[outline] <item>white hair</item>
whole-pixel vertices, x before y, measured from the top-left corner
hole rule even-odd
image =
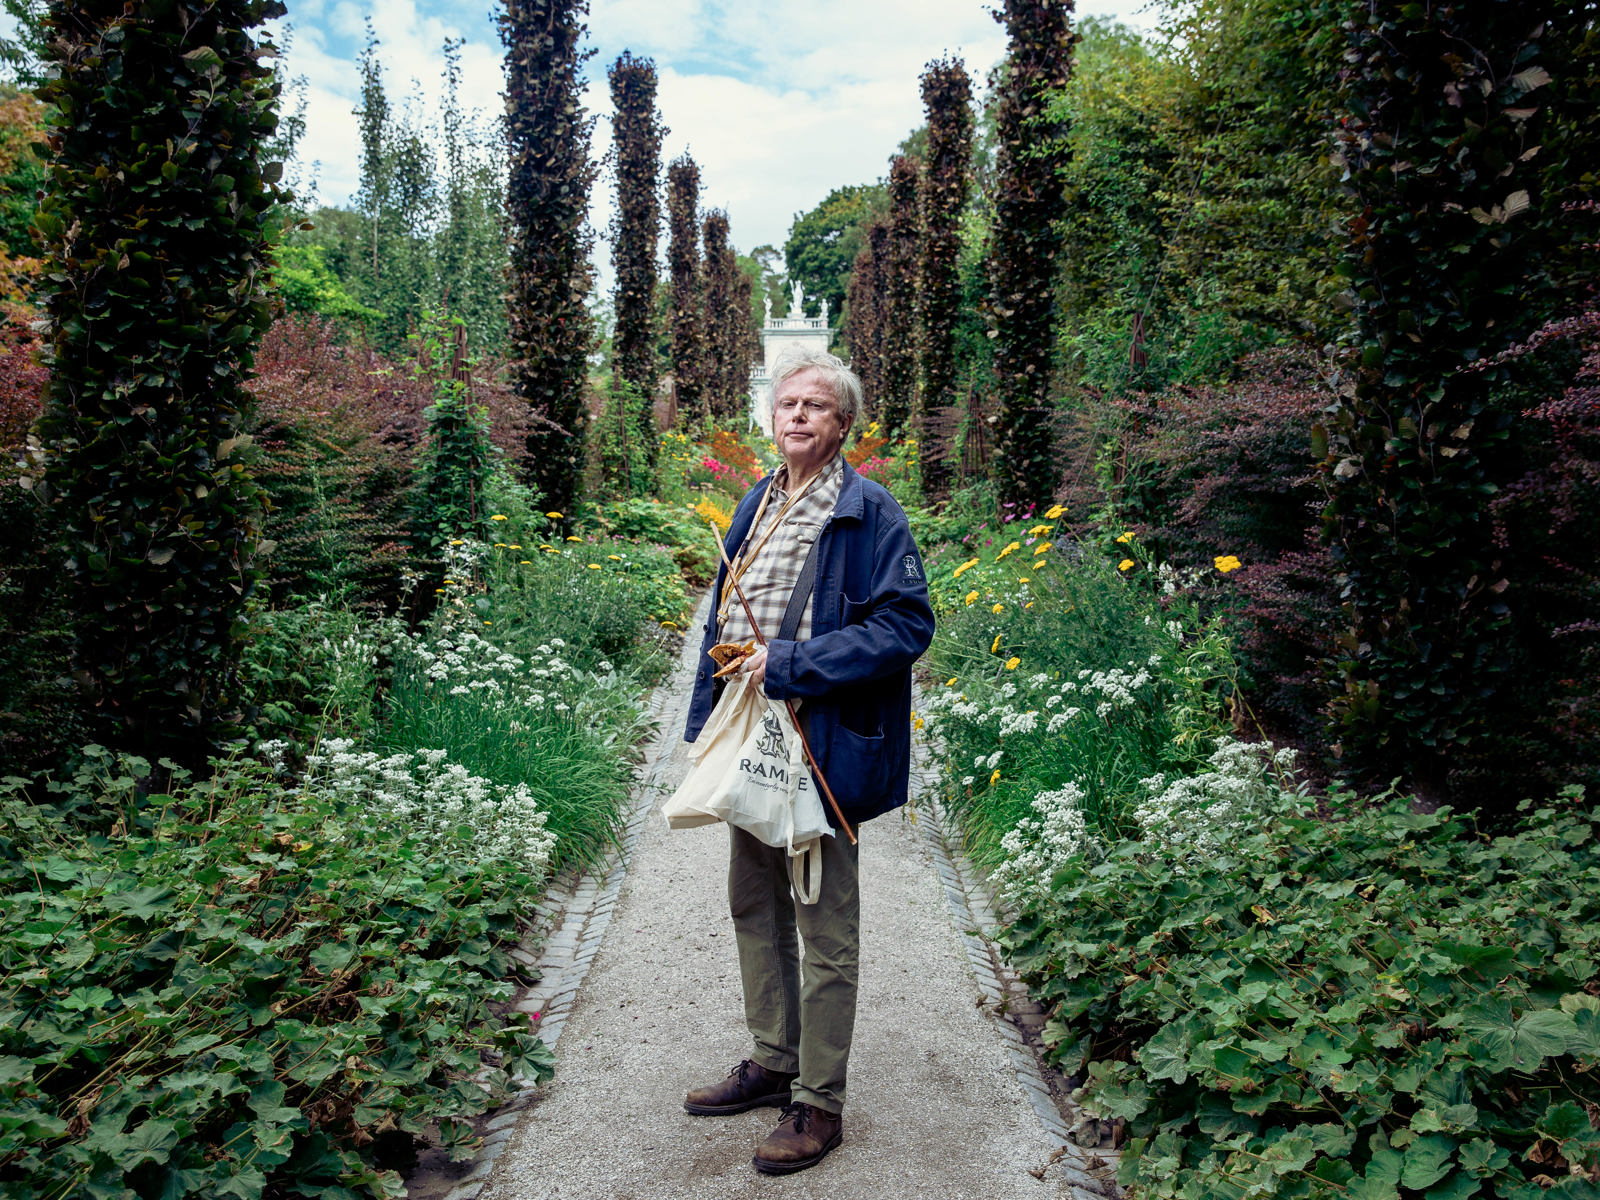
[[[863,400],[863,391],[860,379],[847,364],[831,353],[815,350],[786,350],[780,354],[772,369],[772,381],[774,400],[778,389],[785,381],[806,370],[816,370],[822,375],[834,393],[841,419],[845,421],[852,420],[860,410]]]

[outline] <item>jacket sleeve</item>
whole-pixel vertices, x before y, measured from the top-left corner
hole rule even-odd
[[[904,518],[881,525],[873,556],[871,596],[859,599],[845,595],[840,629],[799,642],[774,639],[769,642],[764,691],[772,699],[816,698],[850,684],[871,681],[905,670],[928,649],[935,627],[921,558]]]

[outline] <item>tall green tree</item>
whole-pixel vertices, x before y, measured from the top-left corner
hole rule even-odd
[[[826,298],[835,317],[841,316],[855,259],[864,245],[868,226],[887,210],[887,193],[882,183],[837,187],[810,212],[796,215],[783,251],[789,279],[801,281],[807,295],[814,303]]]
[[[1331,498],[1325,515],[1349,623],[1338,664],[1337,733],[1346,761],[1377,776],[1406,775],[1425,796],[1447,798],[1451,763],[1497,723],[1511,652],[1512,610],[1530,571],[1495,536],[1488,503],[1517,471],[1521,405],[1497,354],[1513,346],[1549,313],[1560,289],[1554,269],[1570,236],[1558,177],[1545,172],[1542,155],[1569,46],[1593,36],[1591,6],[1546,2],[1419,5],[1366,0],[1347,6],[1347,92],[1337,143],[1352,210],[1341,268],[1354,318],[1336,409],[1326,431]],[[1592,134],[1585,153],[1569,143],[1573,161],[1594,162]]]
[[[922,96],[928,120],[928,155],[921,188],[923,236],[919,274],[919,322],[918,361],[920,381],[919,434],[923,489],[937,497],[948,492],[953,472],[949,443],[959,404],[955,334],[962,308],[960,272],[961,224],[971,177],[973,119],[971,81],[960,58],[945,58],[930,63],[921,78]]]
[[[531,483],[547,505],[564,512],[577,498],[584,461],[588,411],[584,393],[593,328],[585,301],[591,285],[589,255],[592,238],[586,226],[589,193],[596,172],[588,150],[593,121],[583,110],[581,68],[591,52],[580,50],[586,0],[507,0],[499,25],[506,50],[506,123],[509,151],[507,206],[511,235],[508,310],[514,386],[536,421],[526,440]]]
[[[502,353],[506,349],[507,333],[504,280],[508,260],[504,224],[504,187],[503,138],[488,135],[463,107],[461,97],[461,38],[444,42],[444,95],[438,118],[437,139],[443,154],[443,175],[439,186],[441,222],[432,239],[435,277],[422,306],[460,320],[476,353]]]
[[[658,442],[652,405],[660,373],[654,324],[657,271],[656,259],[661,217],[659,193],[661,146],[666,130],[656,105],[658,80],[654,61],[622,52],[607,74],[613,103],[614,159],[617,184],[617,210],[612,233],[612,259],[616,280],[614,291],[615,329],[613,337],[614,369],[618,377],[634,388],[643,400],[638,420],[638,433],[649,462],[654,464]]]
[[[52,370],[39,434],[46,454],[40,487],[53,508],[73,611],[74,670],[109,741],[197,765],[238,718],[237,661],[244,606],[259,576],[253,561],[263,512],[261,495],[246,466],[247,377],[261,332],[269,322],[270,238],[276,228],[281,164],[263,162],[258,149],[276,130],[277,86],[265,61],[271,46],[251,31],[285,11],[277,0],[177,0],[163,7],[130,8],[113,0],[58,0],[49,7],[48,80],[40,94],[51,107],[49,188],[35,219],[55,284],[44,300]]]
[[[997,158],[985,309],[993,345],[993,371],[1001,408],[997,459],[1003,499],[1019,504],[1049,499],[1057,483],[1051,399],[1057,262],[1061,241],[1060,223],[1066,209],[1062,172],[1070,152],[1058,111],[1049,108],[1051,94],[1067,86],[1075,38],[1069,24],[1072,0],[1007,0],[996,16],[1008,28],[1009,48],[992,111]]]
[[[917,384],[918,274],[921,257],[920,167],[915,159],[900,154],[891,160],[888,187],[890,210],[882,278],[883,298],[880,319],[882,409],[882,424],[889,439],[896,440],[910,430]]]
[[[686,152],[668,166],[668,206],[671,332],[674,407],[679,424],[705,419],[708,411],[706,333],[703,318],[703,272],[700,248],[699,201],[699,167]]]

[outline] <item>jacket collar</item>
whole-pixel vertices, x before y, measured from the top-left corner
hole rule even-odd
[[[845,460],[842,464],[844,476],[840,494],[834,510],[835,518],[849,517],[859,520],[864,514],[864,490],[862,480],[857,471]]]

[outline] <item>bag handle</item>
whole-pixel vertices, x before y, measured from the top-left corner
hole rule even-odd
[[[821,837],[810,839],[789,857],[790,880],[796,897],[801,904],[814,905],[820,897],[822,866],[821,854],[822,850]]]
[[[820,529],[804,561],[787,605],[776,637],[781,640],[793,640],[804,612],[804,607],[811,599],[817,573],[818,551],[823,535]]]

